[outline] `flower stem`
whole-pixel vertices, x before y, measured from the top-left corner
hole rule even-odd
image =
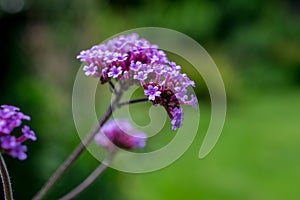
[[[53,186],[69,167],[80,155],[85,149],[85,148],[91,141],[99,130],[107,120],[108,120],[119,101],[122,95],[122,91],[120,88],[120,90],[116,92],[115,98],[112,101],[110,106],[109,106],[104,114],[95,126],[84,139],[75,149],[72,153],[65,161],[55,172],[49,179],[46,183],[40,190],[33,198],[33,200],[39,200],[43,198],[46,194]]]
[[[106,169],[111,162],[113,158],[114,154],[115,153],[110,153],[106,160],[101,163],[102,164],[98,166],[84,181],[70,192],[63,196],[60,200],[68,200],[72,199],[82,192],[83,191],[94,182],[96,178],[100,176],[102,172]]]
[[[148,98],[141,98],[137,99],[131,100],[128,101],[119,103],[118,106],[119,107],[126,105],[137,103],[141,102],[145,102],[149,101]]]
[[[3,185],[4,194],[5,196],[5,200],[11,200],[13,199],[13,195],[11,185],[10,179],[7,168],[5,162],[1,153],[0,154],[0,165],[1,177]]]
[[[38,200],[42,199],[64,173],[70,166],[80,155],[85,149],[87,145],[91,142],[94,137],[99,131],[99,130],[112,114],[112,113],[116,108],[120,108],[121,106],[142,102],[148,101],[148,98],[144,98],[127,101],[128,102],[119,103],[120,100],[122,95],[122,88],[118,88],[120,90],[114,89],[115,96],[110,105],[104,114],[93,129],[92,129],[82,141],[75,149],[72,153],[64,162],[54,173],[40,190],[33,198],[33,200]]]
[[[114,93],[115,91],[115,86],[111,80],[108,81],[110,82],[108,82],[110,86],[111,91]]]

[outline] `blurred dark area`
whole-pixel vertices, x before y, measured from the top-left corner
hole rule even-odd
[[[73,82],[80,65],[75,56],[83,49],[87,49],[113,35],[132,28],[154,26],[177,30],[197,40],[207,51],[215,61],[223,77],[229,102],[228,120],[224,132],[223,141],[212,156],[202,167],[203,173],[213,165],[220,166],[219,170],[226,169],[236,169],[236,187],[237,191],[227,185],[228,178],[216,173],[208,184],[198,185],[189,189],[171,189],[154,187],[157,181],[169,183],[172,175],[181,174],[174,182],[180,181],[180,176],[184,176],[179,168],[171,167],[159,172],[157,177],[154,173],[144,176],[126,174],[110,169],[85,192],[80,195],[77,199],[180,199],[189,193],[187,199],[297,199],[300,194],[293,186],[299,185],[300,173],[296,169],[299,165],[299,156],[292,153],[300,152],[295,141],[299,141],[299,126],[295,126],[299,119],[300,81],[300,2],[295,0],[280,1],[238,0],[164,0],[90,0],[86,1],[76,0],[46,0],[42,1],[32,0],[0,0],[0,59],[2,60],[0,78],[0,104],[9,104],[18,106],[25,113],[33,117],[30,124],[38,136],[38,142],[28,142],[28,159],[22,162],[5,156],[13,183],[15,199],[30,199],[79,142],[72,116],[72,92]],[[83,180],[100,162],[85,152],[59,183],[48,195],[46,199],[56,199]],[[248,151],[252,148],[261,148],[265,154],[270,156],[275,148],[279,156],[280,152],[275,146],[283,145],[269,138],[276,138],[276,134],[285,134],[285,138],[282,142],[285,148],[290,147],[293,152],[285,151],[291,157],[277,162],[286,163],[274,167],[276,171],[265,179],[260,175],[259,166],[252,164],[247,165],[239,163],[246,156],[246,164],[252,158],[254,164],[260,157]],[[195,80],[200,89],[196,89],[200,104],[205,107],[209,100],[209,95],[202,82]],[[197,152],[192,146],[193,161],[183,158],[180,162],[199,162],[203,162],[196,159]],[[244,129],[252,133],[260,132],[266,138],[260,140],[251,134],[243,134]],[[267,159],[263,166],[269,169],[276,161]],[[218,157],[231,157],[231,166]],[[283,167],[289,170],[287,177],[282,179],[285,173],[280,171]],[[191,184],[196,183],[197,176],[191,176],[189,180]],[[277,108],[282,108],[281,115],[274,119],[274,115],[278,115]],[[274,124],[279,126],[287,132],[277,133],[278,128]],[[267,114],[263,118],[255,117],[257,113]],[[262,140],[271,140],[270,148]],[[265,120],[269,120],[267,127],[260,124]],[[244,183],[252,176],[251,181],[244,185],[238,182]],[[261,183],[260,188],[254,187],[255,183]],[[230,154],[238,151],[241,146],[240,154]],[[200,178],[211,178],[199,174]],[[236,141],[245,141],[244,145]],[[253,191],[257,195],[249,195]],[[220,147],[228,149],[223,151]],[[193,73],[189,75],[193,79]]]

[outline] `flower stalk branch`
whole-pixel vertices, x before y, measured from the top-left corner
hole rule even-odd
[[[86,147],[92,140],[96,134],[106,121],[108,120],[119,101],[122,95],[122,92],[121,87],[116,93],[115,97],[112,101],[110,106],[109,106],[104,114],[95,126],[84,139],[77,147],[72,153],[65,161],[55,172],[41,189],[33,198],[33,200],[39,200],[43,198],[46,194],[53,186],[64,173],[70,166],[80,155],[85,149]]]
[[[96,144],[107,150],[108,154],[107,158],[80,184],[74,189],[61,198],[59,200],[67,200],[72,199],[83,191],[94,182],[110,164],[115,154],[118,153],[120,147],[121,148],[126,150],[143,149],[146,144],[147,135],[140,131],[135,129],[127,119],[112,119],[106,123],[96,135],[94,139]]]
[[[0,152],[0,172],[3,186],[4,196],[5,196],[5,200],[13,200],[13,195],[11,185],[9,174],[4,160],[2,155]]]
[[[114,153],[110,153],[107,158],[107,159],[102,162],[85,180],[79,185],[70,192],[61,198],[59,199],[62,200],[68,200],[72,199],[82,192],[83,191],[95,181],[97,177],[99,177],[106,168],[108,167],[112,160],[114,156]]]
[[[85,149],[85,148],[92,140],[99,130],[103,125],[110,117],[115,109],[127,105],[142,102],[148,101],[148,98],[142,98],[120,103],[119,102],[122,96],[122,88],[117,89],[115,88],[115,97],[112,101],[110,106],[109,106],[104,114],[101,118],[96,125],[84,139],[77,147],[73,152],[65,161],[55,172],[49,179],[47,182],[41,189],[33,198],[33,200],[39,200],[43,198],[53,186],[60,178],[70,166],[80,155]]]
[[[121,107],[126,105],[138,103],[143,102],[148,102],[149,101],[148,98],[140,98],[138,99],[131,100],[124,102],[122,102],[118,104],[118,107]]]
[[[111,80],[107,83],[109,83],[110,89],[114,94],[115,92],[115,86]]]

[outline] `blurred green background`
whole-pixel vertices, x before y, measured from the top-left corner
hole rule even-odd
[[[228,109],[225,127],[220,139],[211,154],[203,160],[198,159],[198,151],[208,125],[210,116],[210,103],[206,88],[201,80],[196,80],[199,103],[201,110],[201,120],[199,132],[193,144],[183,156],[169,167],[147,174],[129,174],[110,169],[86,191],[80,195],[78,199],[158,200],[179,199],[239,199],[244,200],[271,199],[300,199],[299,187],[300,183],[300,120],[300,2],[295,0],[280,1],[238,0],[201,0],[151,0],[85,0],[51,0],[40,1],[34,0],[0,0],[0,57],[2,61],[0,77],[0,104],[11,104],[21,107],[23,112],[32,116],[30,124],[38,136],[38,142],[29,142],[28,160],[22,162],[5,156],[10,171],[16,199],[30,199],[79,142],[73,121],[71,107],[73,82],[80,64],[75,58],[80,51],[100,42],[114,34],[133,28],[148,26],[156,26],[174,29],[190,36],[199,42],[213,58],[223,75],[228,97]],[[100,163],[85,152],[49,194],[46,199],[56,199],[76,185]],[[107,100],[100,105],[109,105]],[[161,134],[156,137],[164,138]],[[106,90],[108,86],[101,86]],[[183,66],[185,71],[190,71]],[[173,134],[168,132],[164,135]]]

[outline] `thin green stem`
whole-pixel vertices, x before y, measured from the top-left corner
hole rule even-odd
[[[82,192],[83,191],[95,181],[97,177],[99,177],[106,168],[108,167],[112,160],[114,155],[114,153],[110,153],[107,159],[101,163],[101,165],[94,170],[84,181],[70,192],[63,196],[60,200],[68,200],[72,199]]]
[[[0,168],[1,176],[3,187],[4,192],[5,200],[13,200],[13,196],[11,184],[9,175],[5,162],[1,153],[0,154]]]

